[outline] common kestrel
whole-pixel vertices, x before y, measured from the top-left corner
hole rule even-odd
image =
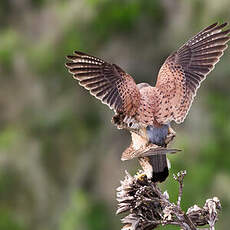
[[[106,104],[115,111],[115,115],[112,120],[118,128],[127,129],[131,132],[132,138],[131,146],[122,154],[122,160],[126,160],[135,157],[139,157],[139,161],[147,175],[150,178],[155,182],[160,182],[165,180],[168,175],[168,168],[167,159],[165,154],[160,154],[152,155],[150,151],[146,150],[147,146],[151,151],[151,146],[159,146],[158,151],[164,153],[168,151],[164,148],[173,137],[174,133],[170,126],[170,122],[174,121],[179,124],[183,122],[189,110],[200,84],[214,67],[227,47],[227,43],[230,39],[229,35],[230,29],[222,30],[226,27],[227,23],[220,24],[216,23],[204,29],[192,38],[180,48],[166,59],[159,72],[155,86],[151,86],[147,83],[136,84],[132,77],[115,64],[108,63],[99,58],[77,51],[71,56],[66,56],[69,61],[66,65],[73,77],[78,80],[80,85],[89,90],[91,94]]]

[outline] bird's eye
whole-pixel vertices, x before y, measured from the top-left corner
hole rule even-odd
[[[133,123],[131,122],[128,124],[130,128],[131,126],[132,128]]]

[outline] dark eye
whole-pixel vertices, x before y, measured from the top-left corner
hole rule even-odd
[[[133,124],[131,121],[129,124],[129,126],[130,128]]]

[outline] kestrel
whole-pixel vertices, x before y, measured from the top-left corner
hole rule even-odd
[[[174,121],[179,124],[183,122],[189,110],[198,89],[201,83],[219,60],[227,46],[227,43],[230,39],[229,35],[230,29],[222,30],[226,27],[227,23],[220,24],[216,23],[204,29],[192,38],[180,48],[168,57],[160,69],[157,79],[156,85],[152,86],[147,83],[136,84],[132,77],[115,64],[108,63],[99,58],[77,51],[71,56],[66,56],[71,62],[66,63],[66,66],[74,78],[78,80],[80,85],[89,90],[91,94],[115,111],[115,115],[112,120],[120,129],[126,129],[130,131],[132,136],[132,142],[129,148],[125,150],[122,156],[122,160],[138,157],[141,165],[149,178],[156,182],[161,182],[165,180],[168,175],[168,165],[165,153],[167,144],[175,135],[174,131],[170,128],[170,123]],[[164,153],[152,155],[152,147],[159,146],[158,151]]]

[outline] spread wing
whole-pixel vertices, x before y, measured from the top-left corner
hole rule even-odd
[[[87,54],[81,52],[75,51],[73,56],[67,56],[67,59],[71,61],[71,62],[66,63],[66,66],[75,79],[79,80],[79,84],[90,91],[90,93],[114,110],[118,113],[124,113],[125,115],[132,116],[134,115],[139,105],[140,101],[140,93],[135,82],[131,76],[124,72],[121,68],[114,64],[110,64],[100,59]]]
[[[158,104],[159,108],[156,114],[156,118],[159,123],[166,123],[173,120],[178,123],[183,122],[188,112],[201,82],[205,79],[207,75],[213,68],[223,54],[223,52],[227,47],[227,43],[230,39],[229,35],[230,29],[223,31],[223,28],[228,24],[226,23],[219,25],[216,23],[206,28],[196,35],[178,50],[168,57],[159,72],[156,87],[160,96]]]

